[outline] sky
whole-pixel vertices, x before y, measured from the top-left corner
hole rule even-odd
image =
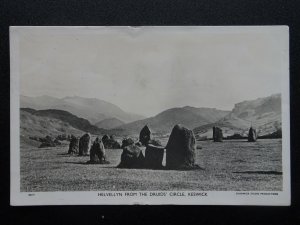
[[[98,98],[115,104],[125,111],[140,114],[146,116],[152,116],[168,108],[185,106],[208,107],[229,110],[233,108],[234,104],[246,100],[250,100],[281,92],[281,80],[287,78],[286,68],[287,54],[287,27],[138,27],[75,27],[71,28],[55,27],[42,27],[18,29],[19,51],[20,94],[27,96],[36,96],[47,95],[55,97],[76,96]]]

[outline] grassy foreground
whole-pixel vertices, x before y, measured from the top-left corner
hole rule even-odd
[[[187,190],[210,191],[278,191],[282,190],[282,170],[281,139],[271,139],[269,140],[259,140],[255,143],[249,143],[244,140],[230,140],[219,143],[214,143],[211,141],[197,142],[203,149],[196,149],[196,161],[204,170],[185,171],[167,170],[129,169],[119,169],[115,168],[119,163],[122,150],[106,150],[107,157],[111,164],[107,165],[97,165],[85,164],[89,159],[89,157],[70,156],[66,154],[68,150],[68,142],[59,147],[41,149],[27,145],[21,145],[21,192],[59,191],[97,191],[104,190],[109,191],[136,190]]]

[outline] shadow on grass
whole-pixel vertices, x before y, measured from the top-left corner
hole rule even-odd
[[[110,166],[103,166],[100,168],[106,168],[123,169],[130,169],[147,170],[164,171],[191,171],[206,170],[198,165],[192,168],[185,168],[173,169],[169,169],[164,166],[163,166],[159,168],[147,168],[143,167],[135,168],[119,167],[118,165],[114,165],[106,163],[89,163],[89,161],[85,161],[87,162],[64,162],[68,164],[85,165],[112,165]]]
[[[89,155],[83,155],[81,156],[77,154],[72,154],[64,153],[60,153],[56,155],[59,155],[57,156],[70,157],[89,157]]]
[[[227,142],[242,143],[250,143],[252,142],[248,142],[247,138],[246,140],[244,139],[224,139],[223,142]]]
[[[83,165],[112,165],[110,166],[104,166],[100,168],[117,168],[117,167],[108,163],[91,163],[88,161],[84,162],[63,162],[68,164]]]
[[[189,171],[206,170],[198,165],[196,165],[192,167],[185,167],[176,169],[172,168],[168,168],[164,166],[159,167],[155,168],[147,167],[131,167],[133,168],[123,167],[118,166],[115,168],[122,169],[132,169],[147,170],[164,171]]]
[[[240,172],[233,172],[233,173],[248,174],[262,174],[277,175],[282,175],[282,172],[276,171],[242,171]]]
[[[86,162],[65,162],[63,163],[71,164],[84,165],[88,165],[88,163]]]
[[[61,156],[74,156],[76,155],[72,155],[67,153],[60,153],[56,155]]]

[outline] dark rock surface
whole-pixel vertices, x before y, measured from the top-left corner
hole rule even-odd
[[[222,142],[223,140],[223,136],[222,129],[218,127],[213,127],[213,141],[216,142]]]
[[[109,137],[108,135],[104,135],[102,138],[102,142],[103,142],[105,148],[108,149],[120,149],[121,147],[120,143],[117,141],[115,139],[114,135],[112,135]]]
[[[134,141],[130,138],[127,138],[123,139],[121,148],[123,148],[130,145],[134,144]]]
[[[162,164],[164,153],[164,147],[157,146],[150,144],[148,144],[145,151],[145,162],[144,164],[145,168],[154,169],[161,169],[163,168]]]
[[[144,162],[145,158],[143,154],[141,149],[136,145],[135,144],[131,144],[124,147],[123,146],[123,151],[121,157],[121,161],[119,165],[118,164],[118,168],[143,168],[144,166]]]
[[[141,142],[145,147],[151,139],[151,132],[148,126],[146,125],[145,125],[140,132],[139,138],[139,142]]]
[[[110,139],[110,138],[106,133],[102,138],[102,142],[104,142]]]
[[[85,134],[80,138],[79,143],[79,155],[82,156],[88,155],[90,154],[91,142],[91,135],[88,133]]]
[[[88,161],[88,163],[97,164],[109,164],[109,163],[106,159],[105,148],[103,144],[101,139],[97,137],[93,143],[93,144],[90,151],[90,161]]]
[[[195,139],[194,135],[192,131],[186,128],[181,125],[175,125],[172,131],[166,147],[166,168],[169,169],[192,169],[198,167],[195,163]]]
[[[79,138],[76,137],[72,135],[70,138],[71,139],[70,142],[69,147],[68,154],[78,154],[79,152]]]
[[[256,142],[257,138],[257,134],[255,129],[251,127],[250,127],[248,135],[248,141],[251,142]]]

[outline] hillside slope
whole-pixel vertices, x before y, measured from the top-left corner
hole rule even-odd
[[[111,129],[125,124],[124,122],[116,118],[107,118],[109,119],[105,119],[95,124],[95,126],[97,126],[99,128],[107,129]]]
[[[136,134],[140,132],[144,125],[148,124],[154,133],[165,134],[170,133],[173,126],[177,124],[181,124],[191,129],[195,128],[195,127],[210,123],[215,122],[219,120],[229,113],[228,111],[224,111],[210,108],[196,108],[188,106],[180,108],[174,108],[166,110],[153,117],[146,119],[137,121],[120,126],[115,129],[115,131],[127,135],[132,134]]]
[[[88,120],[78,117],[66,111],[53,109],[43,110],[35,110],[28,108],[23,108],[19,111],[21,111],[21,125],[24,125],[29,122],[36,122],[31,124],[31,130],[42,130],[39,128],[47,129],[51,132],[59,130],[64,130],[64,129],[68,130],[72,128],[76,130],[79,130],[83,132],[89,132],[93,134],[101,134],[106,133],[104,129],[97,128],[97,127],[90,124]],[[25,112],[31,114],[31,117],[27,116],[23,116]],[[47,133],[49,131],[43,131],[43,133]]]
[[[83,131],[77,129],[73,127],[69,124],[58,119],[43,117],[34,115],[28,110],[20,110],[20,132],[21,144],[39,147],[40,143],[29,138],[34,137],[41,137],[50,136],[54,137],[61,134],[72,134],[77,136],[82,135]]]
[[[30,108],[38,110],[55,109],[67,111],[77,116],[82,118],[86,118],[90,123],[94,124],[102,120],[110,118],[116,118],[122,121],[126,122],[130,122],[142,119],[145,117],[131,113],[127,113],[117,106],[111,103],[101,100],[94,98],[85,98],[76,96],[70,97],[66,97],[61,99],[48,96],[29,97],[25,96],[20,96],[20,108]]]
[[[222,128],[224,136],[234,135],[234,133],[238,133],[246,137],[249,129],[251,125],[256,128],[259,136],[270,134],[274,132],[281,128],[281,94],[275,94],[268,97],[263,98],[259,98],[255,100],[248,101],[244,101],[236,104],[231,112],[226,116],[222,119],[214,123],[208,124],[195,128],[194,131],[198,136],[212,138],[212,126],[218,126]]]

